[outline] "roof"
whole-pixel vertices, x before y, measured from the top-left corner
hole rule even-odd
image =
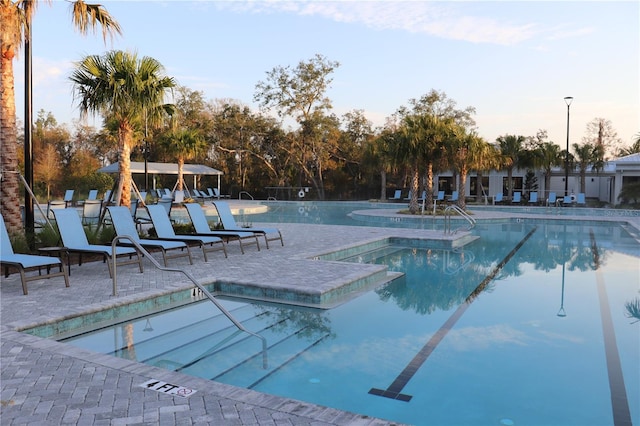
[[[167,163],[147,162],[147,172],[151,174],[178,175],[178,163]],[[188,175],[223,175],[223,172],[207,166],[199,164],[184,164],[183,169],[183,174]],[[130,162],[131,174],[144,174],[145,172],[144,162]],[[107,173],[119,173],[119,162],[116,162],[108,166],[99,169],[98,172]]]

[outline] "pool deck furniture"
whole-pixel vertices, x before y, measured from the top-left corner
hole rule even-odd
[[[503,193],[499,192],[501,193],[497,193],[493,198],[493,205],[498,204],[503,202]]]
[[[73,208],[55,210],[54,212],[58,229],[62,240],[62,249],[69,253],[75,253],[79,255],[79,266],[82,266],[82,254],[92,254],[102,256],[108,265],[110,278],[113,274],[112,267],[112,258],[113,252],[111,246],[91,244],[89,243],[77,211]],[[139,271],[143,273],[142,259],[137,250],[131,248],[121,247],[116,247],[116,256],[117,266],[121,265],[138,264]]]
[[[585,193],[578,193],[577,196],[576,201],[576,205],[581,206],[586,206],[586,198]]]
[[[530,204],[537,205],[538,203],[538,193],[535,191],[534,191],[529,194],[529,198],[528,203]]]
[[[232,240],[237,240],[239,243],[242,255],[245,253],[245,245],[251,245],[255,244],[259,252],[260,250],[260,246],[258,236],[254,233],[242,230],[243,231],[237,231],[221,229],[212,230],[210,227],[205,214],[199,203],[185,203],[184,206],[186,207],[187,211],[195,230],[195,234],[203,236],[216,236],[225,240],[227,243]]]
[[[284,246],[283,238],[281,232],[278,228],[266,227],[242,227],[237,224],[228,203],[224,201],[213,201],[212,203],[217,209],[219,218],[224,230],[235,231],[250,232],[261,235],[264,237],[267,249],[269,249],[269,241],[280,241],[282,246]]]
[[[518,191],[513,193],[512,204],[517,204],[521,203],[522,199],[522,195],[521,192]]]
[[[395,190],[394,195],[393,197],[388,200],[390,201],[400,201],[402,200],[401,193],[402,195],[402,191],[400,189],[396,189],[398,190]]]
[[[552,206],[556,204],[557,200],[557,197],[555,192],[550,192],[548,197],[546,201],[546,205],[548,206]]]
[[[73,205],[73,200],[74,190],[70,189],[72,190],[67,190],[65,191],[65,195],[63,201],[65,202],[65,206],[68,207],[72,205]]]
[[[147,250],[159,250],[162,254],[164,265],[168,267],[168,260],[183,257],[188,257],[190,265],[194,263],[189,246],[185,242],[160,239],[148,239],[140,238],[137,231],[135,223],[131,215],[128,207],[122,206],[111,206],[107,208],[111,217],[116,233],[119,237],[127,236]],[[132,244],[125,241],[127,240],[121,240],[120,245],[126,246]]]
[[[223,251],[226,259],[227,253],[225,243],[221,238],[214,236],[176,235],[173,227],[164,207],[159,205],[150,205],[146,207],[158,238],[165,240],[176,241],[181,241],[188,244],[198,245],[202,250],[205,262],[208,262],[207,253],[210,252]]]
[[[4,266],[5,270],[5,276],[8,276],[8,268],[11,267],[18,269],[20,276],[24,295],[28,295],[27,283],[31,281],[40,280],[44,278],[52,278],[62,276],[65,282],[65,286],[69,288],[69,280],[67,272],[60,258],[45,256],[15,253],[2,215],[0,213],[0,265]],[[26,273],[38,269],[38,275],[28,275]],[[58,267],[58,271],[51,272],[51,268]],[[46,274],[42,275],[42,268],[46,268]]]

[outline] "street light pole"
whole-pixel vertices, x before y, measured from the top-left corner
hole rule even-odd
[[[565,97],[564,100],[567,106],[567,133],[565,159],[565,196],[568,196],[568,186],[569,164],[569,122],[570,106],[574,97]]]

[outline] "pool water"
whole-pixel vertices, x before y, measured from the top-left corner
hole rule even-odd
[[[640,244],[620,225],[591,222],[509,222],[480,225],[473,232],[481,237],[458,251],[392,245],[342,260],[350,262],[375,262],[405,273],[403,277],[330,310],[225,300],[225,304],[247,328],[268,338],[267,369],[259,341],[237,333],[207,300],[67,339],[70,344],[222,382],[398,422],[421,425],[575,425],[640,424],[640,281],[639,266]]]

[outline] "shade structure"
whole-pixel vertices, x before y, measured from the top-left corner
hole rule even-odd
[[[217,187],[220,191],[220,178],[223,174],[222,171],[200,164],[183,164],[183,175],[194,175],[194,187],[195,185],[195,180],[197,175],[212,175],[217,176]],[[169,163],[147,162],[147,173],[151,175],[178,175],[178,163]],[[145,174],[145,162],[135,162],[131,161],[130,166],[131,174]],[[110,173],[114,174],[119,173],[119,162],[115,162],[108,166],[103,167],[98,170],[98,172],[105,173]],[[155,188],[155,180],[154,182],[154,190]]]
[[[167,163],[147,162],[147,172],[150,174],[155,174],[178,175],[178,163]],[[223,172],[207,166],[199,164],[184,164],[183,169],[183,174],[188,175],[215,175],[222,176]],[[145,172],[144,162],[130,162],[131,174],[144,174]],[[108,166],[103,167],[98,170],[98,172],[107,173],[119,173],[119,163],[115,162]]]

